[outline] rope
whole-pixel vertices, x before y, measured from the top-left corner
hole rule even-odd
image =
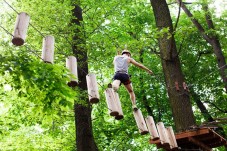
[[[3,0],[6,4],[18,14],[19,14],[18,10],[17,12],[16,9],[13,8],[9,3],[4,0]]]
[[[0,25],[1,28],[8,34],[14,37],[11,33],[2,26]]]

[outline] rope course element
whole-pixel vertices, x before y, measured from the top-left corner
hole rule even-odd
[[[38,28],[34,26],[34,25],[29,22],[29,25],[36,31],[41,35],[41,37],[45,38],[45,36],[42,32],[38,30]],[[58,51],[56,54],[59,54],[64,56],[65,57],[69,56],[65,53],[64,54],[56,44],[55,47]],[[4,0],[4,1],[15,13],[19,14],[19,13],[14,7]],[[15,19],[11,16],[10,15],[11,19]],[[68,42],[70,41],[66,38],[64,39],[67,39],[67,43]],[[9,35],[14,36],[12,34]],[[69,44],[71,45],[70,42]]]
[[[36,53],[39,51],[35,51],[31,49],[28,45],[32,46],[30,43],[29,45],[26,41],[25,46],[28,50],[34,54],[35,54],[35,56],[44,61],[41,56]],[[42,32],[37,29],[39,28],[36,28],[33,24],[29,23],[30,26],[36,30],[34,31],[37,31],[41,36],[41,37],[45,38],[45,36]],[[65,52],[64,54],[56,44],[55,46],[58,51],[56,54],[59,54],[65,56],[63,57],[68,57],[68,56]],[[4,0],[4,1],[12,10],[18,14],[20,13],[12,6],[7,2]],[[0,27],[3,28],[5,32],[11,36],[13,36],[8,30],[1,26]],[[77,67],[78,69],[83,72],[87,75],[88,74],[85,70],[78,66]],[[101,89],[105,89],[105,87],[98,82],[96,83],[101,87],[103,88]],[[72,42],[71,44],[67,38],[66,38],[68,43],[71,45],[72,45]],[[11,16],[10,14],[10,18],[13,19],[15,19]],[[92,95],[87,94],[90,96]],[[106,107],[107,109],[109,108],[107,107]]]
[[[218,70],[220,70],[220,69],[225,67],[227,65],[223,65],[225,66],[220,67],[213,71],[208,74],[196,82],[197,83],[205,79],[211,75]],[[58,46],[57,45],[55,46],[58,51],[58,52],[55,53],[58,54],[65,56],[63,57],[65,57],[69,56],[67,54],[62,52]],[[41,32],[39,31],[33,24],[29,23],[29,25],[33,28],[44,38],[46,36]],[[19,14],[19,12],[11,5],[5,0],[3,0],[15,13]],[[152,76],[159,82],[163,83],[158,76],[153,74]],[[194,86],[196,84],[188,84],[187,86],[188,90],[189,88]],[[176,89],[176,86],[166,86],[170,89]],[[6,29],[1,26],[0,27],[2,28],[9,34],[12,36],[12,34],[6,30]],[[67,39],[69,38],[65,38],[67,42],[71,45],[73,44]],[[186,92],[179,94],[179,96],[187,94]],[[100,86],[102,85],[98,83]],[[84,72],[87,74],[89,73]],[[78,67],[79,69],[81,68],[79,67]]]

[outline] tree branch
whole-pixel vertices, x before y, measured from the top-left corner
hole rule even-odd
[[[196,27],[199,31],[200,33],[207,42],[211,44],[212,42],[212,41],[208,35],[206,34],[204,29],[200,23],[199,23],[197,19],[194,18],[194,17],[185,5],[186,4],[182,3],[182,0],[176,0],[180,7],[183,9],[187,16],[191,18],[191,20]]]
[[[204,101],[205,103],[209,103],[210,104],[218,110],[223,113],[227,113],[227,110],[224,110],[218,107],[216,104],[209,101]]]

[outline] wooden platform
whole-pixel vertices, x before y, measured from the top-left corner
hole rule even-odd
[[[197,129],[183,132],[176,134],[175,135],[176,139],[179,149],[183,150],[190,149],[194,149],[199,148],[205,151],[211,151],[213,147],[214,148],[222,146],[227,145],[227,141],[213,130],[209,128],[201,128]],[[171,150],[169,145],[167,144],[161,144],[160,140],[155,140],[157,141],[150,140],[151,145],[152,144],[156,144],[157,148],[163,148],[167,150]],[[179,150],[177,149],[171,149],[174,150]]]

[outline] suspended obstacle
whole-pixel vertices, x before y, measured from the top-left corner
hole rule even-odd
[[[152,144],[156,144],[157,146],[157,148],[163,148],[167,150],[176,150],[178,149],[178,145],[173,131],[172,127],[167,127],[166,129],[163,123],[164,122],[158,122],[156,125],[152,116],[149,116],[145,118],[146,123],[150,134],[150,143]],[[157,142],[159,143],[156,143]]]
[[[68,56],[70,57],[66,58],[66,66],[70,71],[72,75],[70,78],[70,82],[68,82],[68,86],[73,87],[77,86],[78,84],[78,78],[77,63],[77,59],[73,56]]]
[[[121,119],[123,118],[123,114],[120,103],[119,97],[117,93],[118,92],[116,92],[111,88],[107,88],[104,93],[105,93],[106,101],[108,108],[108,109],[110,116],[115,116],[116,119]]]
[[[168,136],[168,133],[167,135],[166,130],[164,126],[163,122],[158,122],[157,124],[157,128],[160,138],[161,144],[165,146],[169,145],[170,143]]]
[[[136,121],[137,126],[141,135],[144,135],[148,133],[148,130],[144,119],[141,111],[140,110],[139,108],[137,111],[133,111],[133,114]]]
[[[28,14],[24,12],[22,12],[18,14],[15,25],[13,34],[12,43],[16,46],[20,46],[24,44],[26,36],[27,31],[29,24],[30,18]]]
[[[53,36],[49,35],[50,36],[47,36],[44,38],[43,39],[42,53],[42,57],[41,57],[43,61],[47,63],[52,63],[53,65],[54,59],[54,45],[55,41]]]
[[[100,98],[98,90],[98,87],[95,74],[94,73],[91,73],[87,74],[86,78],[88,91],[88,95],[90,103],[98,103]]]
[[[158,140],[159,138],[159,137],[155,124],[154,120],[152,116],[149,116],[145,118],[146,124],[148,128],[151,138],[151,140]]]
[[[116,116],[115,117],[116,121],[117,120],[123,119],[124,115],[123,116],[123,111],[121,105],[121,104],[118,93],[114,91],[114,93],[116,104],[119,114]]]
[[[221,136],[212,129],[208,127],[204,127],[200,128],[197,128],[189,130],[183,132],[177,133],[174,136],[172,130],[170,130],[172,134],[171,135],[175,137],[176,142],[174,143],[177,143],[178,147],[172,148],[171,147],[171,146],[163,144],[162,141],[163,140],[154,140],[150,139],[150,144],[156,144],[157,148],[163,148],[166,150],[175,150],[179,149],[184,150],[189,150],[199,148],[204,151],[211,151],[213,147],[214,148],[227,145],[227,141]]]

